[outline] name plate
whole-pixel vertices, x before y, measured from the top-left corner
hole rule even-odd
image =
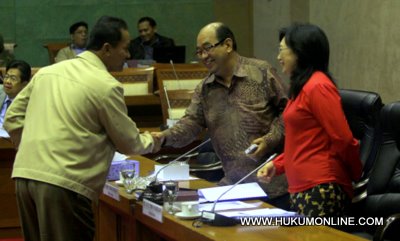
[[[163,217],[162,213],[163,209],[162,206],[161,206],[146,199],[143,199],[143,207],[142,211],[144,215],[148,216],[153,219],[161,223],[163,223]]]
[[[119,191],[118,193],[119,188],[108,183],[106,183],[103,189],[103,193],[107,196],[108,196],[115,200],[120,201]]]

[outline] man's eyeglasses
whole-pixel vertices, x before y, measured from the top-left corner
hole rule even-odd
[[[216,43],[217,44],[203,46],[202,48],[198,48],[195,53],[197,57],[201,57],[203,54],[207,54],[208,55],[212,49],[223,43],[226,40],[224,39],[220,41]]]
[[[15,82],[19,81],[19,77],[18,77],[14,75],[10,75],[6,74],[4,77],[4,80],[3,81],[7,80],[5,79],[9,79],[13,82]]]

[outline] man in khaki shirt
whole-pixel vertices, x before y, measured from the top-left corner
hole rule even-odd
[[[26,240],[72,240],[93,240],[95,226],[90,202],[97,199],[103,188],[111,161],[115,151],[130,155],[151,152],[156,144],[150,134],[140,134],[136,125],[127,115],[122,86],[109,72],[114,71],[121,71],[125,60],[129,58],[128,48],[130,37],[124,20],[111,17],[101,17],[93,28],[88,45],[88,50],[72,60],[42,68],[12,103],[7,112],[4,125],[18,149],[11,177],[16,180],[16,191],[23,232]]]

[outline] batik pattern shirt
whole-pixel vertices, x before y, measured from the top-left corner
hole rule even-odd
[[[193,141],[203,129],[207,128],[215,151],[222,163],[225,176],[218,184],[225,185],[234,183],[261,164],[262,160],[256,162],[245,155],[244,151],[251,143],[255,139],[262,137],[268,145],[267,156],[276,152],[283,143],[284,129],[281,115],[287,101],[286,90],[284,84],[268,62],[240,56],[234,72],[230,87],[225,86],[214,74],[210,74],[197,86],[190,105],[187,109],[183,118],[171,128],[164,131],[166,135],[166,146],[181,147]],[[288,191],[285,177],[274,178],[272,183],[267,185],[261,184],[271,197],[282,195]],[[257,181],[255,174],[245,182]]]

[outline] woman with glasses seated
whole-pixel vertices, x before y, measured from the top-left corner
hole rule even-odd
[[[326,35],[319,27],[309,24],[295,24],[282,30],[279,35],[280,45],[278,60],[282,67],[283,73],[290,76],[289,100],[283,114],[285,129],[285,138],[284,153],[258,171],[258,177],[262,180],[269,182],[273,176],[285,173],[288,179],[291,207],[299,213],[308,216],[344,216],[345,207],[350,203],[352,195],[352,182],[358,179],[361,174],[361,162],[359,156],[359,144],[353,137],[342,109],[340,97],[336,86],[328,70],[329,60],[329,44]]]

